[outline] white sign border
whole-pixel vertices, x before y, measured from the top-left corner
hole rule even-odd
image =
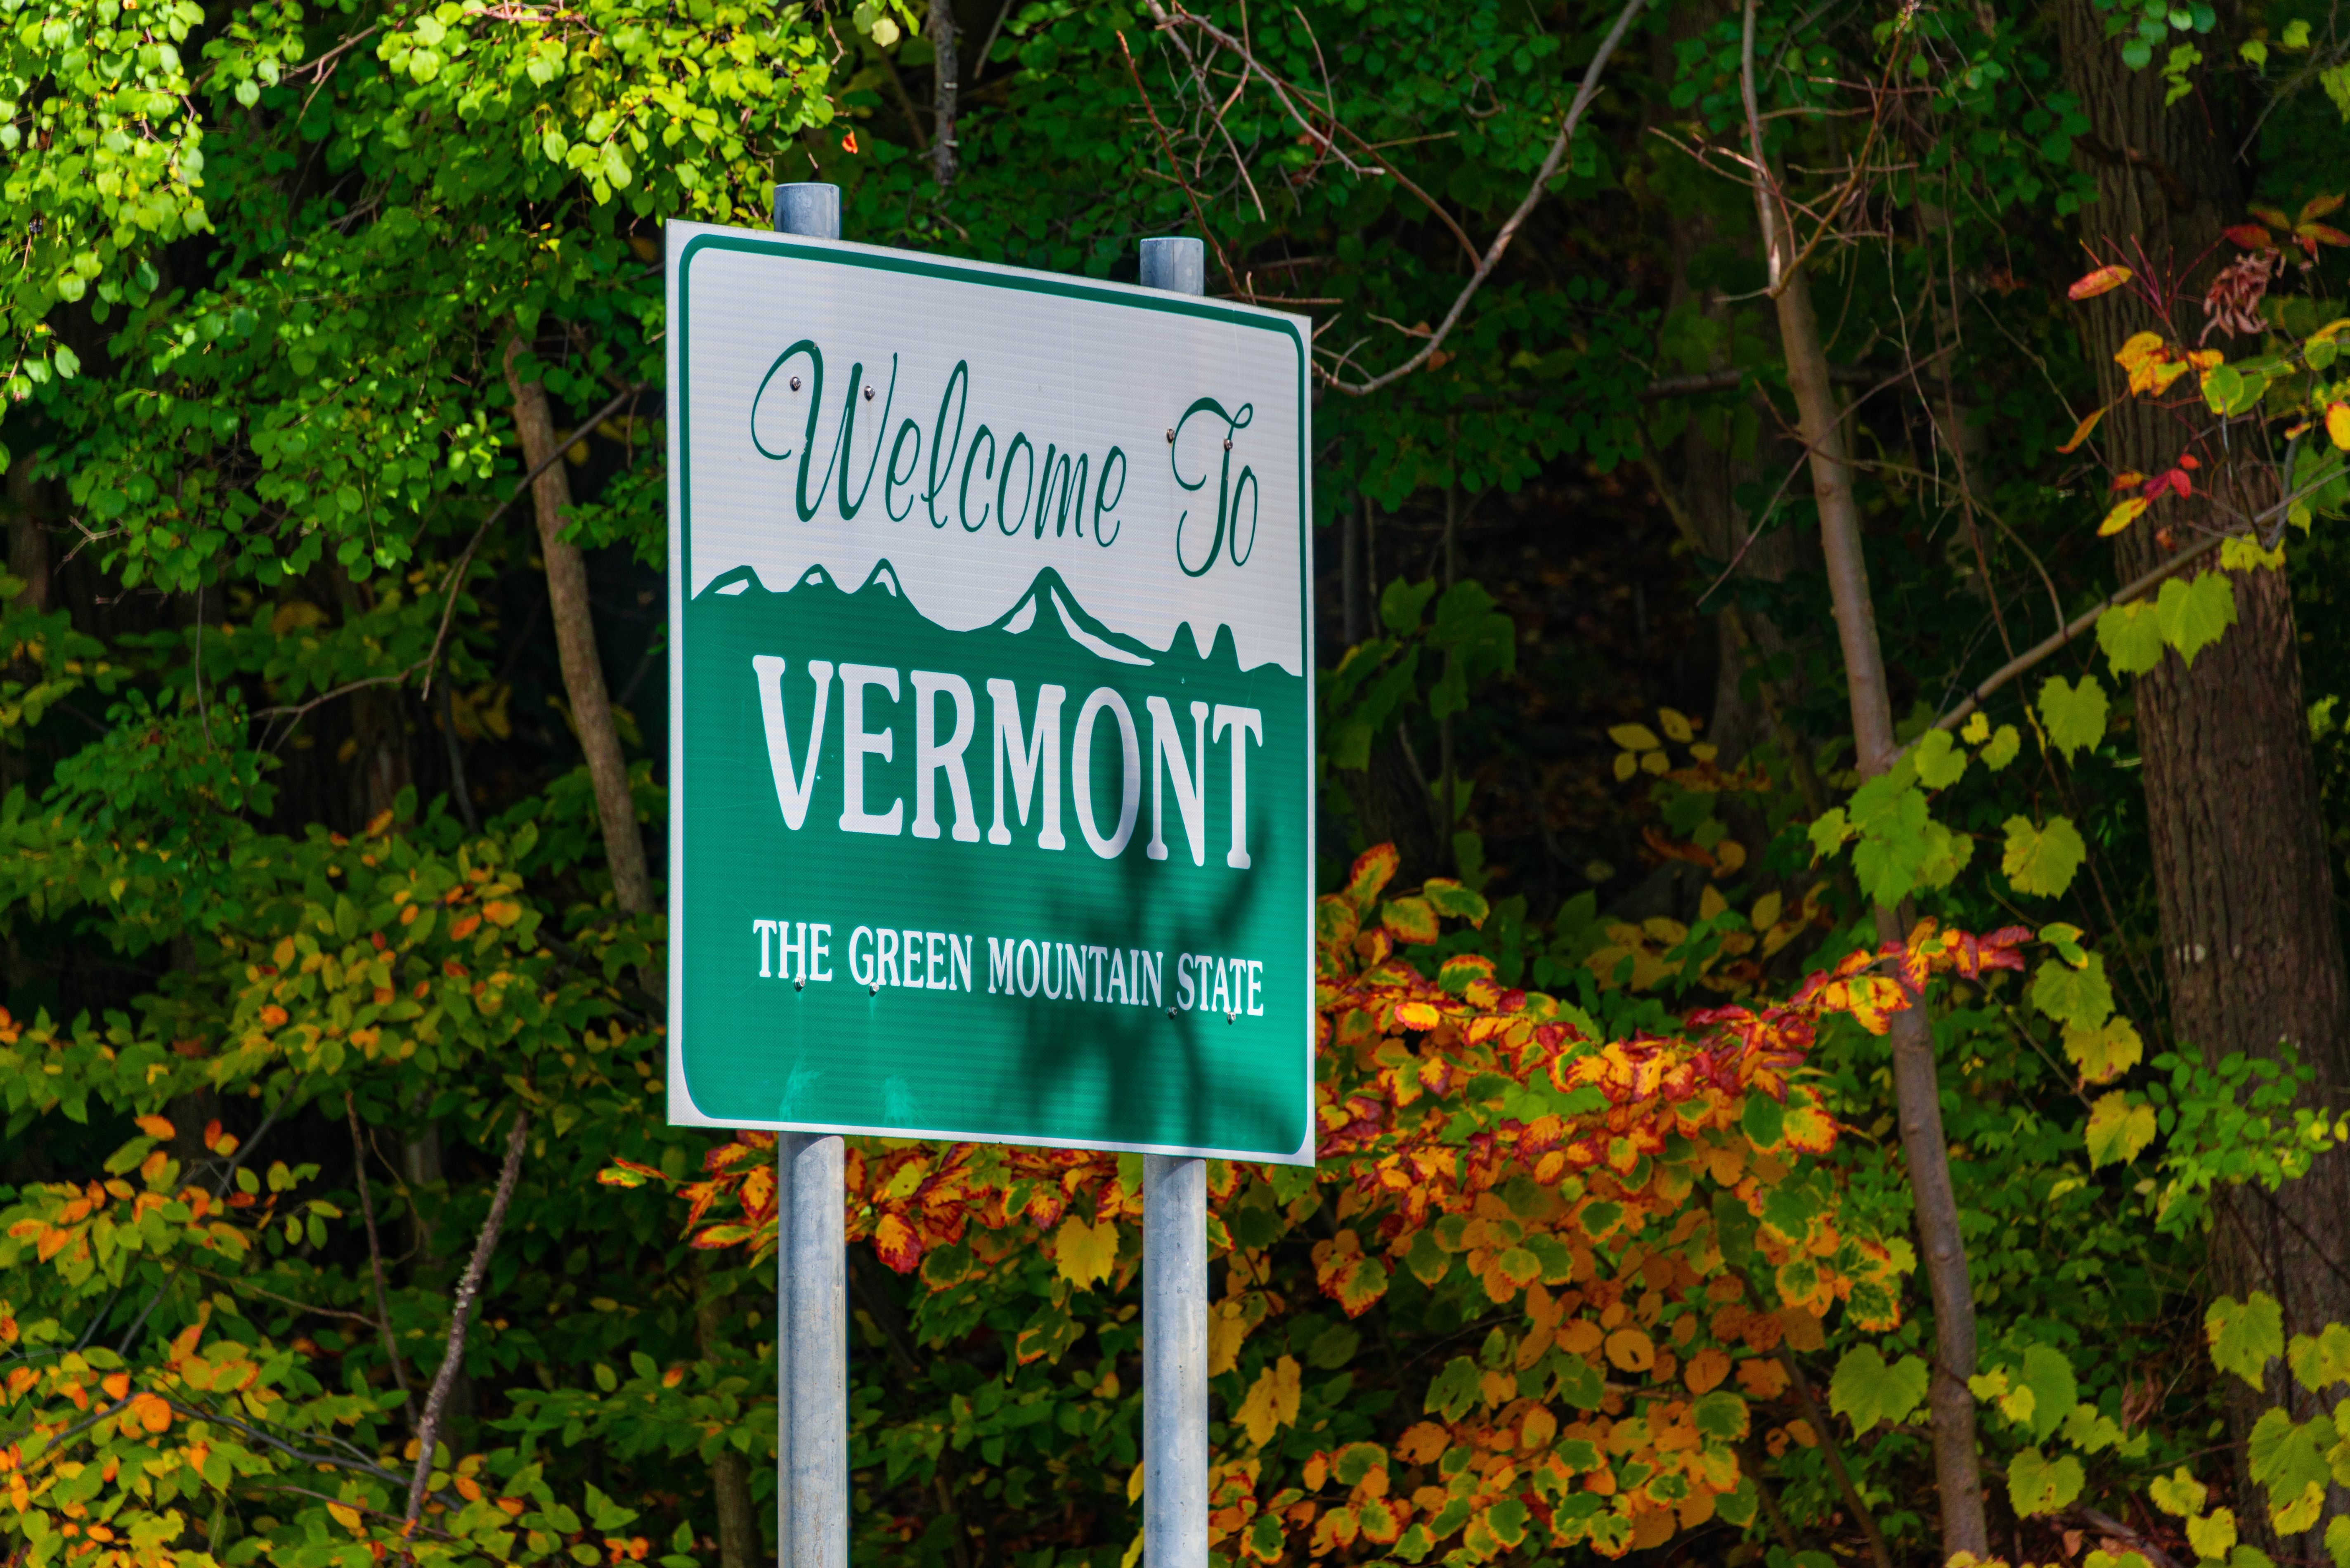
[[[817,1123],[711,1118],[695,1106],[685,1080],[681,1043],[685,1033],[682,966],[686,796],[684,763],[684,585],[691,574],[687,540],[686,422],[682,415],[685,274],[694,254],[714,240],[730,249],[891,272],[916,272],[989,286],[1077,296],[1105,303],[1281,328],[1295,342],[1299,376],[1299,564],[1301,666],[1307,673],[1305,712],[1305,852],[1309,857],[1305,903],[1303,973],[1310,993],[1317,980],[1316,896],[1310,860],[1318,843],[1318,805],[1313,778],[1317,704],[1314,700],[1311,320],[1290,313],[1111,282],[897,249],[681,221],[664,223],[666,418],[668,457],[668,865],[667,1110],[669,1125],[969,1143],[993,1143],[1310,1166],[1315,1162],[1318,1125],[1315,1083],[1319,1010],[1307,1006],[1304,1055],[1305,1127],[1299,1147],[1286,1154],[1191,1146],[1096,1142],[1031,1136],[975,1137],[968,1132]]]

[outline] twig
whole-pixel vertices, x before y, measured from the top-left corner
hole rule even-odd
[[[1587,108],[1596,93],[1605,67],[1648,0],[1628,0],[1590,62],[1563,123],[1522,201],[1503,223],[1438,327],[1409,359],[1381,375],[1350,383],[1327,371],[1318,371],[1329,389],[1352,397],[1367,396],[1419,369],[1442,344],[1502,259],[1555,176]],[[1212,36],[1230,38],[1208,24],[1185,15],[1181,21]],[[1172,26],[1177,22],[1152,0],[1152,12],[1162,26]],[[1288,99],[1281,86],[1252,63],[1286,105]]]
[[[1816,1436],[1832,1475],[1867,1542],[1876,1568],[1893,1568],[1889,1552],[1879,1528],[1847,1470],[1825,1416],[1815,1402],[1807,1377],[1783,1340],[1778,1349],[1779,1359],[1789,1374],[1808,1422]],[[1760,1304],[1759,1293],[1753,1299]]]
[[[1183,179],[1167,131],[1157,111],[1121,29],[1116,33],[1120,50],[1176,181],[1183,192],[1200,233],[1215,253],[1217,263],[1234,296],[1247,296],[1215,233],[1208,225],[1191,185]]]
[[[411,1528],[421,1515],[445,1404],[462,1365],[469,1320],[480,1291],[518,1177],[528,1127],[527,1114],[517,1108],[497,1187],[473,1254],[457,1290],[444,1355],[435,1376],[418,1430],[419,1452],[408,1492],[405,1523]]]
[[[347,1115],[353,1140],[356,1181],[368,1240],[378,1313],[377,1323],[392,1377],[401,1392],[412,1428],[416,1419],[411,1391],[404,1372],[391,1325],[380,1239],[365,1166],[368,1156],[351,1093],[345,1093]]]

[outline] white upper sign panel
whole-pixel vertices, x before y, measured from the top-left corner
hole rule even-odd
[[[723,574],[747,564],[770,591],[784,592],[817,566],[851,589],[887,560],[912,605],[950,631],[986,626],[1012,610],[1046,566],[1087,609],[1118,632],[1165,651],[1187,625],[1202,653],[1229,628],[1243,670],[1267,666],[1305,675],[1303,443],[1309,325],[1301,318],[1121,286],[962,262],[910,263],[903,252],[673,223],[671,322],[691,371],[683,389],[690,430],[691,560],[671,562],[690,599]],[[1249,399],[1239,388],[1294,389],[1280,399]]]

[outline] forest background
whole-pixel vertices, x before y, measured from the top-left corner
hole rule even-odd
[[[1203,233],[1212,292],[1312,315],[1319,346],[1315,556],[1322,740],[1321,1167],[1213,1170],[1214,1551],[1221,1564],[1653,1557],[1798,1568],[1971,1557],[2128,1568],[2350,1559],[2350,1290],[2342,902],[2350,762],[2339,306],[2350,31],[2314,0],[1902,4],[1070,0],[0,0],[0,222],[9,246],[0,1059],[0,1545],[13,1565],[542,1562],[748,1568],[774,1549],[773,1186],[767,1146],[663,1125],[662,220],[764,223],[777,180],[839,182],[850,238],[1128,280],[1144,234]],[[850,1157],[856,1557],[913,1568],[1131,1568],[1138,1557],[1138,1162],[1108,1156],[873,1143]]]

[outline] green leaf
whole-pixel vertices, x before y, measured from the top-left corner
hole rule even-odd
[[[1965,752],[1958,748],[1950,733],[1945,730],[1929,730],[1918,741],[1911,755],[1920,782],[1928,789],[1939,790],[1953,784],[1963,775],[1970,759]]]
[[[2273,1521],[2280,1532],[2295,1533],[2314,1522],[2317,1511],[2307,1500],[2314,1490],[2320,1506],[2332,1471],[2326,1455],[2335,1438],[2333,1420],[2323,1417],[2298,1424],[2282,1409],[2265,1410],[2246,1438],[2250,1475],[2266,1489]]]
[[[1814,860],[1834,854],[1852,834],[1843,807],[1833,807],[1813,822],[1807,831],[1807,836],[1814,850]]]
[[[2102,954],[2088,951],[2085,965],[2076,969],[2059,959],[2045,960],[2035,972],[2031,991],[2032,1003],[2043,1013],[2061,1023],[2074,1023],[2085,1028],[2099,1026],[2114,1011],[2111,989],[2106,976]]]
[[[2093,1104],[2085,1136],[2092,1169],[2133,1159],[2152,1141],[2158,1127],[2154,1108],[2142,1101],[2134,1105],[2122,1091],[2106,1093]]]
[[[2214,1366],[2222,1372],[2232,1373],[2258,1390],[2264,1386],[2266,1363],[2283,1355],[2285,1348],[2280,1304],[2265,1293],[2255,1292],[2244,1302],[2223,1296],[2210,1305],[2205,1315],[2205,1332]]]
[[[2035,1407],[2029,1421],[2034,1442],[2044,1442],[2078,1404],[2077,1384],[2068,1359],[2061,1352],[2043,1345],[2034,1345],[2026,1348],[2022,1358],[2021,1382],[2034,1394]]]
[[[1378,607],[1382,622],[1397,637],[1405,637],[1419,628],[1427,602],[1435,593],[1438,584],[1432,579],[1418,584],[1408,584],[1399,577],[1381,593]]]
[[[2338,1514],[2328,1521],[2324,1537],[2324,1543],[2336,1568],[2350,1568],[2350,1515]]]
[[[2010,817],[2004,825],[2006,842],[2001,868],[2017,890],[2025,894],[2052,897],[2064,893],[2085,857],[2085,844],[2069,818],[2053,816],[2043,829],[2020,815]]]
[[[2183,660],[2190,666],[2198,651],[2218,639],[2238,619],[2231,580],[2222,572],[2206,571],[2189,583],[2174,576],[2163,584],[2155,607],[2162,640],[2178,651]]]
[[[1929,1385],[1929,1367],[1918,1356],[1906,1355],[1888,1366],[1875,1346],[1864,1345],[1846,1352],[1838,1364],[1830,1384],[1830,1408],[1850,1419],[1856,1436],[1868,1432],[1881,1421],[1900,1422],[1923,1403]]]
[[[2117,675],[2137,675],[2152,670],[2162,659],[2163,639],[2156,607],[2142,600],[2107,609],[2095,623],[2098,643]]]
[[[2317,1336],[2294,1335],[2288,1349],[2288,1362],[2296,1379],[2308,1390],[2316,1394],[2336,1383],[2350,1382],[2350,1328],[2336,1323],[2326,1324]]]
[[[1748,1407],[1744,1399],[1726,1390],[1716,1390],[1693,1401],[1689,1411],[1691,1422],[1701,1435],[1721,1442],[1732,1443],[1742,1440],[1748,1433],[1750,1421]]]
[[[2104,736],[2108,709],[2106,695],[2093,675],[2084,674],[2076,686],[2061,677],[2052,677],[2043,684],[2038,707],[2051,741],[2070,762],[2081,749],[2094,748]]]
[[[2008,1468],[2008,1486],[2011,1501],[2017,1514],[2026,1516],[2052,1513],[2070,1505],[2081,1494],[2085,1477],[2079,1460],[2072,1455],[2063,1455],[2052,1460],[2035,1448],[2030,1448],[2016,1456]]]

